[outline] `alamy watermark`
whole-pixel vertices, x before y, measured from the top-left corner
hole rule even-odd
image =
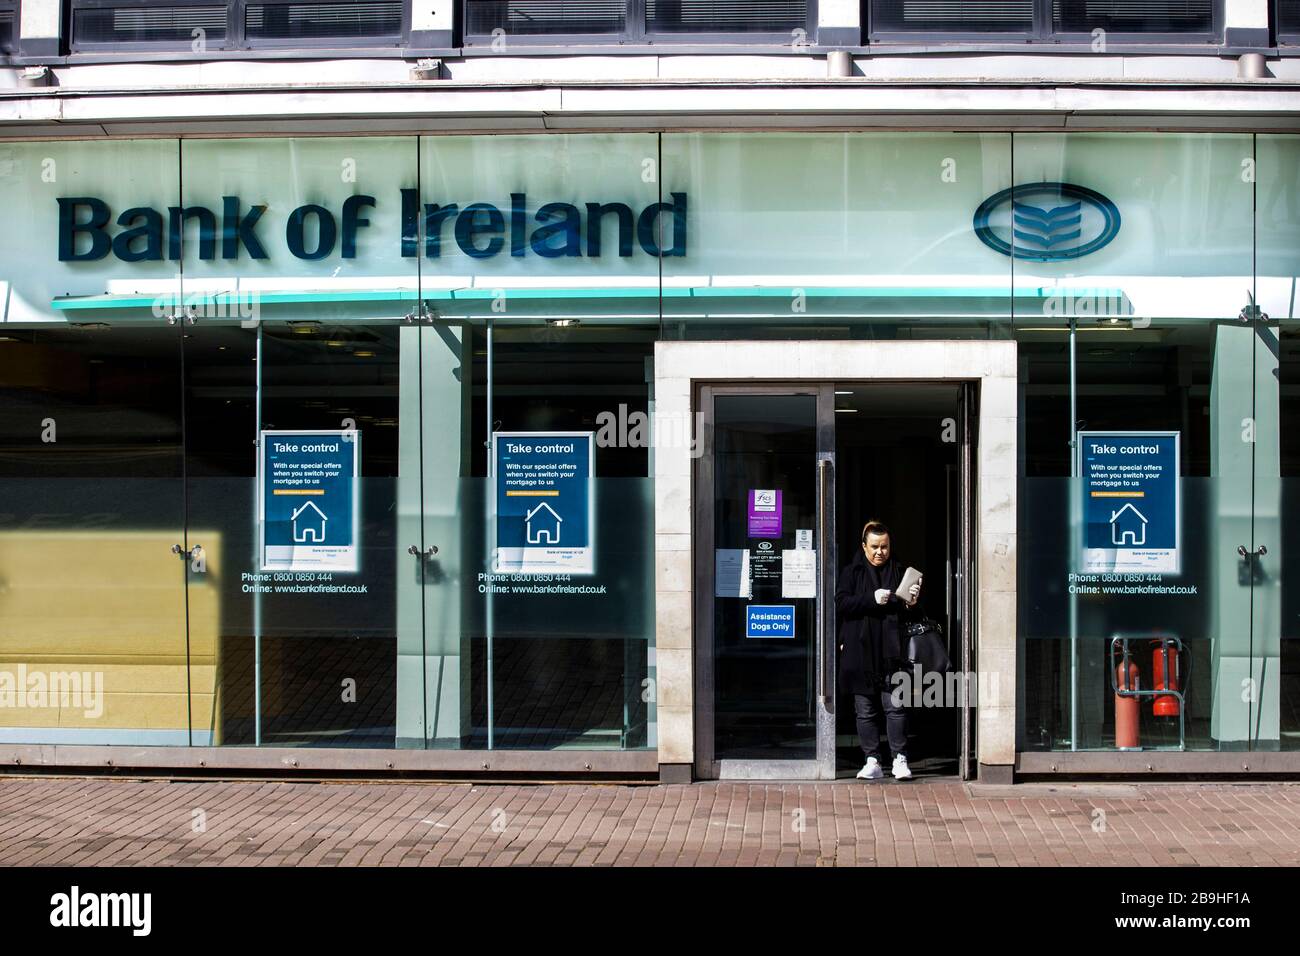
[[[67,893],[55,893],[50,899],[51,912],[49,918],[50,926],[58,928],[129,928],[133,935],[139,937],[151,935],[152,894],[147,892],[83,892],[78,885],[73,885]]]
[[[977,707],[979,697],[996,702],[999,676],[996,671],[952,671],[945,673],[934,671],[923,672],[920,664],[915,664],[911,671],[901,671],[893,675],[891,696],[896,706],[914,708],[927,707]]]
[[[164,293],[155,297],[151,305],[151,312],[155,318],[185,318],[191,322],[200,319],[238,319],[244,328],[256,327],[261,317],[260,293],[253,291],[237,290],[215,294],[194,294],[182,296],[178,293]]]
[[[702,434],[703,413],[656,413],[653,417],[642,411],[629,411],[629,405],[620,404],[616,410],[606,410],[597,414],[595,443],[599,447],[637,448],[652,446],[657,449],[687,448],[691,457],[701,457],[703,450],[698,436]]]
[[[1132,303],[1124,293],[1112,295],[1078,294],[1068,292],[1045,297],[1042,303],[1042,314],[1048,318],[1094,318],[1100,321],[1110,320],[1116,322],[1123,320],[1128,321],[1134,329],[1150,327],[1151,321],[1150,316],[1137,316]]]
[[[0,709],[81,709],[86,719],[97,719],[104,714],[104,672],[54,671],[31,670],[24,664],[18,664],[16,670],[0,670]]]

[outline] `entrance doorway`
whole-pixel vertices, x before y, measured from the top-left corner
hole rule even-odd
[[[743,779],[830,779],[853,776],[862,764],[850,697],[838,706],[835,593],[841,566],[853,561],[865,521],[877,519],[889,525],[896,555],[925,574],[921,603],[927,617],[939,623],[954,671],[973,672],[973,525],[975,385],[964,382],[853,382],[701,384],[697,392],[704,446],[695,473],[696,754],[696,777]],[[973,701],[943,699],[943,705],[909,707],[909,758],[916,776],[973,776]]]

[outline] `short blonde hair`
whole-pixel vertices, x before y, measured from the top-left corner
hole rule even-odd
[[[861,542],[865,544],[869,535],[883,535],[888,536],[890,533],[888,528],[881,521],[872,519],[868,521],[864,526],[862,533]]]

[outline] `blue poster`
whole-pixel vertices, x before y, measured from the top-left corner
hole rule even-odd
[[[304,430],[300,431],[261,431],[260,438],[258,478],[261,571],[329,571],[354,572],[358,570],[359,433],[353,430]]]
[[[746,606],[746,638],[795,638],[795,607],[791,605],[751,605]]]
[[[1156,432],[1078,432],[1079,454],[1083,501],[1083,568],[1083,572],[1179,573],[1181,520],[1178,432]]]
[[[496,432],[493,436],[495,541],[493,570],[500,573],[553,573],[594,574],[594,432]]]

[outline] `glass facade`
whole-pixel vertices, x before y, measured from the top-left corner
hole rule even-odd
[[[1016,749],[1028,751],[1164,747],[1191,750],[1294,750],[1300,740],[1300,609],[1286,584],[1300,549],[1287,517],[1300,498],[1295,320],[1300,254],[1300,139],[1278,133],[663,133],[0,143],[0,196],[18,228],[0,241],[0,742],[445,749],[656,749],[654,343],[667,340],[717,340],[720,378],[743,377],[725,343],[745,339],[1011,340],[1018,348]],[[1097,490],[1106,446],[1136,448],[1167,441],[1171,528],[1113,516],[1099,545],[1096,514],[1131,515],[1156,499]],[[504,480],[505,437],[523,435],[537,446],[586,448],[586,464],[537,457],[531,489]],[[72,680],[103,691],[86,706],[26,706],[34,680],[69,691]],[[1140,691],[1169,666],[1181,698],[1115,694],[1116,673],[1135,667]],[[577,468],[583,516],[561,511],[545,532],[549,489]],[[523,554],[503,537],[511,492],[527,499]],[[329,451],[290,465],[274,457],[292,444]]]

